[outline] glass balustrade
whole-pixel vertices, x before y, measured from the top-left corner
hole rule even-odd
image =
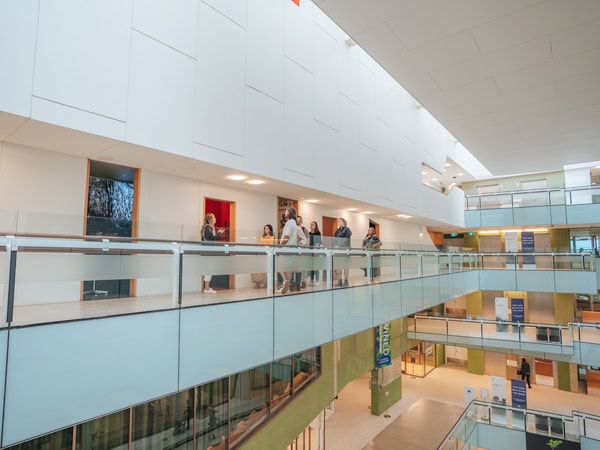
[[[600,195],[600,186],[585,186],[583,187],[559,188],[552,188],[536,190],[523,190],[477,194],[469,194],[465,195],[465,210],[530,207],[547,206],[579,205],[597,203]]]
[[[0,283],[2,287],[2,321],[18,325],[80,319],[263,298],[279,295],[284,279],[288,282],[286,294],[303,293],[400,281],[480,269],[519,270],[594,270],[594,258],[585,254],[504,254],[444,253],[387,249],[371,252],[360,249],[341,249],[265,246],[254,243],[194,242],[94,237],[38,237],[19,236],[1,238],[0,267]],[[11,259],[14,266],[14,277],[9,279]]]
[[[489,441],[489,436],[483,436],[487,431],[478,427],[482,424],[490,425],[504,429],[530,433],[556,439],[556,445],[560,444],[559,440],[567,440],[573,442],[580,442],[582,438],[594,440],[600,440],[600,416],[574,411],[571,417],[547,412],[523,409],[511,406],[491,403],[476,400],[471,402],[442,443],[438,446],[438,450],[453,450],[461,448],[477,448],[482,440]]]

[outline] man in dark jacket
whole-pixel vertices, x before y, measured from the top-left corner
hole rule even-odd
[[[528,362],[527,362],[525,358],[522,358],[520,368],[521,380],[526,380],[529,388],[531,388],[530,377],[530,366]]]
[[[335,232],[333,242],[334,248],[350,248],[350,239],[353,232],[347,226],[346,220],[343,218],[338,218],[338,227]],[[334,270],[334,280],[338,280],[336,286],[348,286],[349,268],[344,268],[343,270]],[[343,271],[343,282],[341,276]]]

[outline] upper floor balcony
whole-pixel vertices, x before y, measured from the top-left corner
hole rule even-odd
[[[0,409],[4,423],[4,442],[11,443],[265,364],[423,310],[471,292],[506,283],[506,290],[528,286],[531,290],[597,293],[594,257],[580,253],[525,255],[541,258],[538,264],[519,264],[520,255],[446,253],[392,249],[377,250],[264,246],[253,244],[124,239],[102,237],[10,236],[0,238],[0,288],[2,293],[0,339]],[[315,282],[285,295],[277,294],[280,273],[288,278],[314,276]],[[204,292],[203,278],[209,277],[216,293]],[[338,286],[339,276],[349,281]],[[40,413],[53,410],[51,417]]]
[[[546,225],[577,225],[597,223],[597,219],[600,215],[600,185],[574,188],[555,188],[499,192],[476,194],[466,194],[465,199],[465,228]]]

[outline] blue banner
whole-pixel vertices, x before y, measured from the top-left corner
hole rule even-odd
[[[387,322],[376,328],[376,368],[380,368],[382,367],[391,365],[391,350],[390,343],[391,323]]]
[[[518,322],[523,323],[525,322],[524,311],[524,299],[520,298],[511,298],[511,304],[512,322]]]
[[[521,245],[522,253],[535,253],[535,247],[534,232],[521,232]],[[523,261],[524,264],[535,264],[535,256],[524,256]]]
[[[516,408],[525,409],[527,408],[526,384],[526,380],[511,379],[511,390],[512,406]]]

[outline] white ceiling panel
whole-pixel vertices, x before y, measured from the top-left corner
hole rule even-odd
[[[600,0],[441,0],[405,2],[362,0],[324,0],[315,2],[321,8],[378,62],[496,176],[524,173],[523,166],[533,170],[561,170],[566,163],[586,163],[598,141],[598,110],[600,106]],[[518,157],[519,164],[513,164],[503,156],[508,152]],[[596,145],[596,161],[600,150]]]

